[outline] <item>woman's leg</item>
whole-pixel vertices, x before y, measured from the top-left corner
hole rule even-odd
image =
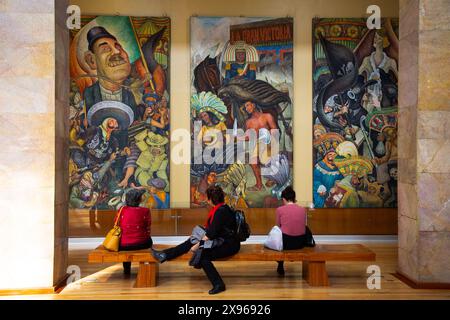
[[[149,238],[148,241],[142,244],[137,245],[120,247],[119,250],[120,251],[131,251],[138,250],[147,249],[151,247],[153,243],[152,240],[152,238]],[[131,272],[131,262],[123,262],[123,266],[124,274],[129,275]]]
[[[224,282],[211,260],[213,260],[214,256],[214,249],[203,249],[202,256],[200,262],[200,267],[202,268],[213,287],[209,292],[209,294],[216,294],[225,290],[225,284]]]
[[[304,247],[305,237],[304,235],[300,236],[291,236],[284,234],[282,235],[283,239],[283,250],[287,250],[300,249]],[[284,276],[285,274],[284,265],[284,261],[277,261],[278,265],[277,268],[277,272],[280,276]]]
[[[213,288],[208,293],[212,294],[218,293],[225,290],[225,284],[217,270],[211,261],[212,260],[202,258],[200,262],[200,265],[204,271],[207,277],[213,286]]]
[[[190,241],[190,239],[187,239],[186,241],[180,244],[175,247],[169,248],[162,251],[166,254],[166,259],[169,260],[173,259],[186,253],[191,249],[193,245]]]
[[[221,292],[225,290],[225,284],[223,280],[213,264],[212,261],[218,259],[233,255],[239,251],[239,245],[227,243],[221,244],[221,246],[209,249],[203,249],[202,256],[201,255],[200,265],[213,286],[213,288],[208,292],[211,294],[215,294]]]
[[[130,275],[131,273],[131,262],[123,262],[123,271],[125,275]]]
[[[277,269],[277,273],[281,276],[284,276],[285,274],[284,265],[284,261],[277,261],[278,265]]]

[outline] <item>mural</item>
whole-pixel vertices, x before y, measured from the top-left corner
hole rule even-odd
[[[207,187],[213,184],[220,184],[227,194],[226,202],[236,207],[273,207],[278,205],[281,192],[287,185],[292,184],[292,143],[293,45],[293,20],[288,18],[198,17],[191,17],[191,142],[193,158],[191,164],[191,207],[205,207]]]
[[[397,207],[397,135],[398,23],[397,19],[382,19],[382,29],[367,30],[365,19],[331,19],[313,19],[313,139],[314,151],[313,188],[314,206],[320,208],[381,207]]]
[[[169,66],[170,18],[107,16],[82,16],[82,29],[71,31],[70,62],[71,85],[69,110],[70,124],[70,148],[69,171],[70,209],[105,210],[117,210],[124,202],[126,192],[132,188],[145,189],[145,205],[152,208],[168,208],[170,199],[169,170],[169,111],[170,107],[169,84]]]

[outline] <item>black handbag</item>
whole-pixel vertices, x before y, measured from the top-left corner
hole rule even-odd
[[[199,248],[193,253],[191,258],[189,262],[189,265],[197,269],[200,269],[201,267],[200,263],[203,249],[204,242],[205,241],[201,240],[199,246]]]
[[[305,226],[305,245],[307,247],[315,247],[316,244],[312,233],[309,227],[307,226]]]

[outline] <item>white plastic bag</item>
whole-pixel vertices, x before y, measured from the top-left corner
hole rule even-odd
[[[264,246],[270,249],[278,251],[282,251],[283,249],[283,240],[282,233],[281,229],[277,226],[274,226],[271,230],[268,235],[268,237],[264,243]]]

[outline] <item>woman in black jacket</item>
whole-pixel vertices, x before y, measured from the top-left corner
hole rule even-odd
[[[227,257],[236,254],[240,248],[240,242],[236,237],[236,216],[234,212],[224,201],[224,191],[218,186],[211,186],[206,191],[208,202],[211,202],[214,207],[210,211],[205,226],[205,235],[202,240],[194,245],[190,238],[184,242],[175,247],[161,251],[151,250],[153,256],[161,263],[175,258],[186,253],[190,250],[194,252],[198,249],[201,243],[208,240],[223,240],[222,244],[209,248],[204,248],[201,254],[201,258],[199,264],[214,287],[209,292],[209,294],[216,294],[225,290],[225,284],[211,261],[218,259]]]

